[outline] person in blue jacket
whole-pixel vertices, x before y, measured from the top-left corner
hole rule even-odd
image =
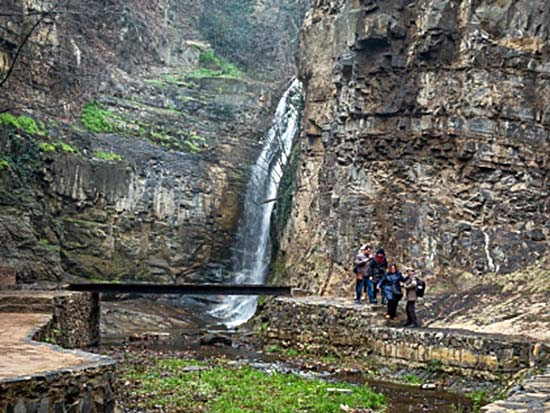
[[[397,306],[403,295],[400,282],[405,282],[405,278],[398,269],[397,264],[393,263],[389,267],[387,271],[377,285],[377,288],[380,289],[387,299],[387,311],[386,318],[391,319],[395,319],[397,316]]]

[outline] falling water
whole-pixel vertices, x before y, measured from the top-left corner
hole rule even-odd
[[[302,97],[302,85],[298,80],[294,80],[279,102],[271,127],[267,133],[261,153],[251,171],[250,179],[247,185],[244,203],[244,211],[240,221],[232,257],[233,275],[232,282],[236,284],[260,284],[265,282],[268,270],[271,249],[270,240],[270,229],[271,217],[280,181],[289,158],[293,142],[299,127],[299,109]],[[247,321],[255,313],[257,302],[257,297],[240,296],[228,296],[210,312],[230,328]]]

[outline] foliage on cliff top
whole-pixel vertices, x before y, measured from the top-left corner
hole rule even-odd
[[[109,111],[99,102],[91,101],[86,104],[82,110],[81,119],[82,124],[90,131],[94,133],[109,133],[113,132],[113,125],[107,120],[114,115]]]
[[[239,70],[236,66],[217,55],[213,50],[208,50],[200,54],[199,61],[201,67],[187,75],[188,78],[197,79],[208,77],[217,77],[239,79],[243,78],[244,76],[243,72]]]
[[[346,405],[352,408],[381,408],[384,404],[384,396],[374,392],[368,387],[339,383],[336,387],[348,390],[350,393],[332,392],[328,390],[335,385],[324,381],[302,378],[296,375],[276,373],[270,374],[253,369],[249,366],[230,368],[219,362],[212,367],[198,362],[177,359],[165,359],[157,361],[153,366],[146,366],[142,364],[122,365],[122,380],[131,383],[124,389],[134,395],[133,406],[147,411],[151,410],[174,411],[222,413],[239,412],[278,412],[283,413],[306,412],[325,413],[342,411],[340,405]]]
[[[5,112],[7,113],[0,113],[0,126],[11,127],[22,130],[30,134],[44,136],[46,133],[43,125],[38,125],[35,120],[27,116],[22,115],[18,116]]]

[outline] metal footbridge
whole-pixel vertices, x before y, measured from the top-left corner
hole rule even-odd
[[[255,295],[264,296],[290,296],[292,288],[288,286],[252,285],[199,284],[156,284],[134,283],[77,283],[67,285],[66,289],[70,291],[98,293],[125,294],[150,294],[159,295],[163,294],[182,295],[246,295],[251,296]]]

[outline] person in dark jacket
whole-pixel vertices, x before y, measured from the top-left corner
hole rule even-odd
[[[418,327],[418,323],[417,318],[415,311],[415,304],[417,300],[417,296],[416,291],[418,284],[418,279],[417,274],[415,270],[410,270],[407,277],[405,282],[404,287],[406,291],[406,298],[407,302],[406,306],[407,320],[405,327],[410,327],[414,328]]]
[[[376,295],[377,295],[376,285],[380,282],[386,271],[388,264],[386,258],[384,249],[380,247],[377,252],[373,258],[369,263],[368,271],[367,284],[367,289],[369,297],[370,303],[377,303]],[[382,292],[382,304],[384,304],[385,298]]]
[[[384,275],[377,285],[377,288],[382,289],[384,294],[387,299],[387,311],[386,318],[391,319],[395,319],[397,316],[397,308],[399,300],[403,297],[403,295],[400,283],[405,281],[403,275],[399,272],[396,264],[391,264],[388,271]]]

